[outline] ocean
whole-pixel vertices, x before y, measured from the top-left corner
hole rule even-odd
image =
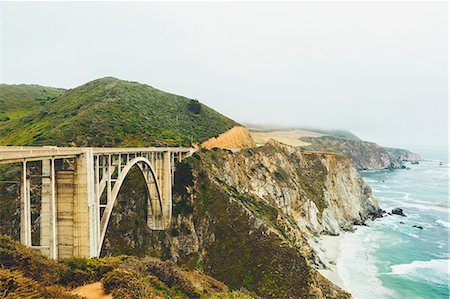
[[[379,200],[381,209],[389,211],[397,207],[402,208],[407,217],[394,215],[370,221],[367,227],[359,225],[354,233],[344,233],[340,246],[341,254],[337,262],[337,269],[347,290],[357,299],[371,299],[396,298],[403,299],[426,298],[450,298],[449,263],[450,259],[449,246],[450,214],[448,181],[449,175],[449,161],[443,160],[442,166],[438,160],[426,160],[417,165],[406,163],[409,170],[401,169],[397,170],[369,171],[361,173],[365,180],[372,188],[374,194]],[[411,226],[422,226],[423,230]]]

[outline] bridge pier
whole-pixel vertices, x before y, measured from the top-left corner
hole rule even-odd
[[[22,164],[21,187],[21,218],[20,235],[21,243],[27,246],[32,246],[31,237],[31,212],[30,189],[30,184],[28,175],[28,171],[27,162],[23,160]]]
[[[170,152],[164,152],[162,156],[161,171],[161,183],[162,207],[163,224],[163,228],[167,228],[171,222],[172,210],[172,181],[171,168],[172,168],[171,164],[172,160]]]
[[[41,198],[40,225],[40,241],[41,251],[44,255],[53,257],[53,253],[54,252],[50,253],[52,246],[52,208],[52,178],[55,179],[51,176],[52,172],[51,165],[51,160],[45,159],[47,160],[42,160]]]
[[[74,204],[74,217],[73,221],[74,231],[74,240],[73,255],[81,257],[89,257],[91,244],[90,234],[92,234],[91,226],[93,226],[89,221],[90,209],[92,209],[92,204],[94,200],[94,190],[93,173],[94,169],[93,160],[93,156],[91,151],[87,151],[81,155],[76,159],[76,166],[74,192],[74,196],[73,200]]]
[[[73,200],[74,190],[75,174],[73,170],[60,170],[56,172],[57,192],[57,219],[58,223],[57,230],[57,246],[58,250],[57,254],[58,258],[64,258],[73,256],[74,232],[73,228],[74,210]]]
[[[94,195],[94,182],[89,180],[93,179],[93,165],[90,161],[93,155],[88,153],[77,156],[75,170],[61,170],[56,172],[57,190],[57,221],[58,251],[56,256],[60,258],[64,258],[73,256],[84,257],[96,256],[96,253],[92,254],[91,250],[95,243],[91,243],[91,229],[95,225],[91,225],[90,215],[94,212],[92,204]]]

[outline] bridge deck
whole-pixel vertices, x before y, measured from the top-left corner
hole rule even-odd
[[[128,154],[141,153],[160,152],[189,153],[194,151],[194,148],[172,147],[151,147],[119,148],[82,147],[67,147],[45,146],[41,147],[15,146],[0,146],[0,164],[13,163],[25,161],[33,161],[54,158],[72,158],[92,150],[93,155],[100,154],[104,155],[111,154]]]

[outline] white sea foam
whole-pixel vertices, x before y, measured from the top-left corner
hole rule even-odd
[[[440,212],[444,212],[446,213],[450,211],[450,207],[447,203],[442,201],[437,203],[428,202],[424,201],[416,200],[411,200],[410,196],[406,193],[402,192],[403,196],[402,198],[398,197],[393,197],[380,195],[376,195],[381,201],[390,206],[392,206],[391,208],[397,207],[401,207],[403,208],[407,207],[416,209],[421,211],[432,210]]]
[[[436,204],[428,203],[421,203],[416,201],[414,202],[407,202],[403,203],[403,206],[410,207],[420,210],[432,210],[442,212],[448,212],[450,209],[450,208],[447,204],[441,203]]]
[[[436,220],[435,223],[437,223],[445,227],[450,228],[450,222],[445,221],[440,219]]]
[[[448,217],[450,210],[450,205],[448,201],[447,180],[450,171],[447,166],[443,167],[428,163],[422,163],[418,165],[411,165],[411,171],[401,171],[377,175],[375,182],[371,181],[369,183],[382,208],[388,211],[396,207],[402,208],[408,217],[404,218],[396,217],[385,217],[372,222],[362,230],[358,229],[355,234],[349,234],[349,238],[341,243],[341,257],[337,264],[339,272],[346,287],[354,297],[363,299],[422,298],[425,290],[432,287],[438,291],[425,298],[449,298],[449,293],[445,286],[450,284],[450,267],[447,236],[443,236],[442,230],[448,231],[450,224]],[[423,231],[411,228],[412,224],[423,226]],[[406,259],[404,264],[398,263],[398,258]],[[419,286],[416,282],[423,282]],[[380,249],[376,250],[377,243]],[[406,222],[402,225],[398,222]],[[386,185],[391,186],[390,190]]]
[[[427,280],[431,282],[438,283],[442,283],[444,279],[449,280],[448,276],[450,272],[450,259],[438,259],[440,260],[418,261],[414,261],[408,264],[403,264],[395,265],[391,266],[392,272],[389,274],[398,275],[406,275],[418,278],[421,280]],[[436,274],[434,275],[430,275],[429,272],[430,271]]]
[[[368,234],[368,227],[359,227],[355,233],[345,233],[340,243],[340,250],[341,254],[337,262],[337,269],[346,289],[352,294],[354,298],[371,299],[386,298],[393,294],[393,291],[384,287],[378,276],[379,275],[378,268],[375,263],[376,261],[373,256],[374,252],[379,245],[378,235],[372,234]]]

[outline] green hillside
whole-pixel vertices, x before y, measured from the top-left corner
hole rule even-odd
[[[0,84],[0,123],[15,119],[23,116],[33,111],[38,107],[45,105],[49,101],[61,95],[66,90],[57,88],[38,86],[40,85],[24,85],[26,84],[14,85]]]
[[[43,145],[76,146],[189,146],[193,142],[200,142],[217,135],[236,125],[234,121],[195,100],[164,92],[144,84],[120,80],[115,78],[108,77],[92,81],[84,85],[67,91],[59,97],[50,98],[38,107],[33,106],[34,111],[21,117],[9,121],[0,127],[0,145]]]
[[[361,141],[361,139],[357,136],[351,132],[347,130],[336,130],[316,129],[305,129],[306,130],[321,133],[332,137],[346,140],[355,141]]]

